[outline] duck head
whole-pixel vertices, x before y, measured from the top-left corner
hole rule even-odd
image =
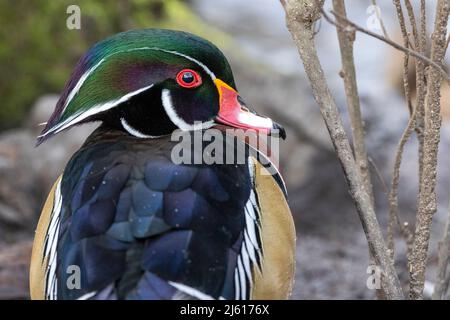
[[[270,119],[256,114],[248,109],[237,91],[230,66],[221,51],[211,43],[194,35],[179,31],[152,29],[134,30],[118,34],[96,44],[81,58],[65,87],[52,115],[38,139],[38,144],[52,136],[75,125],[93,121],[101,121],[109,126],[122,130],[131,135],[142,138],[149,138],[169,134],[178,128],[185,131],[208,128],[218,124],[244,129],[252,129],[268,133],[276,129],[281,131],[280,135],[284,138],[284,129]]]

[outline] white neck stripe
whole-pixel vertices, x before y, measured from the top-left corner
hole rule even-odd
[[[147,138],[157,138],[161,136],[156,136],[148,135],[144,134],[138,130],[132,127],[125,119],[126,118],[120,118],[121,123],[124,129],[131,135],[135,137],[144,139]]]
[[[189,131],[196,130],[205,129],[209,128],[214,125],[214,120],[211,120],[203,122],[196,122],[193,124],[189,124],[186,122],[177,114],[172,102],[172,98],[168,89],[162,89],[162,104],[168,116],[173,123],[180,129],[184,131]]]

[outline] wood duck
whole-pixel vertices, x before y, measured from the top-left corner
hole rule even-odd
[[[267,174],[266,168],[257,157],[246,154],[244,164],[175,163],[171,155],[176,144],[170,136],[177,130],[190,135],[216,127],[221,133],[227,128],[253,129],[260,133],[270,133],[277,128],[285,136],[281,127],[270,119],[249,111],[237,91],[230,66],[221,51],[210,42],[191,34],[174,30],[144,29],[120,33],[96,44],[81,58],[65,87],[52,115],[38,139],[37,144],[75,125],[96,121],[102,123],[73,156],[51,190],[42,211],[35,235],[30,272],[30,291],[32,299],[285,299],[289,297],[293,286],[295,262],[295,232],[292,217],[287,203],[285,186],[279,173]],[[207,147],[201,145],[200,153]]]

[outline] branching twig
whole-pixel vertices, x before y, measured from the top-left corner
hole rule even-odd
[[[405,146],[409,139],[415,127],[416,113],[412,106],[408,74],[409,58],[408,54],[404,52],[403,76],[404,92],[410,114],[410,118],[407,126],[403,133],[397,149],[394,165],[393,176],[391,184],[391,189],[389,195],[389,219],[387,233],[387,244],[392,257],[394,257],[395,250],[394,233],[394,228],[396,224],[400,229],[409,230],[401,224],[398,211],[398,188],[400,177],[400,167]],[[401,5],[400,0],[393,0],[396,9],[397,15],[402,35],[404,46],[408,48],[409,44],[408,33],[406,27],[403,11]],[[407,246],[408,256],[409,254],[411,247],[408,243]],[[408,235],[407,240],[411,237]]]
[[[450,77],[442,67],[442,66],[423,55],[415,51],[405,47],[395,42],[384,37],[359,26],[356,24],[332,11],[330,11],[333,15],[345,21],[345,26],[333,20],[327,15],[322,8],[322,13],[324,17],[328,22],[337,26],[337,27],[344,28],[351,27],[356,30],[378,39],[384,42],[401,51],[406,52],[415,58],[423,60],[426,64],[432,66],[437,69],[441,72],[446,81],[450,83]]]
[[[409,54],[404,51],[403,64],[403,80],[405,97],[407,101],[407,105],[411,116],[412,112],[413,114],[413,109],[411,101],[411,94],[410,90],[408,72],[409,74]],[[403,40],[403,44],[405,48],[409,48],[410,44],[408,33],[406,27],[403,11],[401,5],[400,0],[393,0],[394,4],[396,8],[397,16],[399,22]]]
[[[320,17],[323,1],[305,0],[281,0],[286,13],[287,26],[296,44],[312,88],[313,94],[319,106],[337,154],[342,166],[349,187],[349,191],[354,201],[366,235],[371,253],[382,272],[382,287],[388,299],[404,299],[403,293],[392,260],[389,255],[369,196],[364,187],[362,179],[353,157],[351,148],[345,132],[339,112],[329,89],[320,63],[317,54],[313,37],[313,25]]]
[[[450,251],[450,206],[449,208],[448,215],[442,239],[439,244],[438,255],[438,268],[436,281],[434,291],[432,295],[432,300],[439,300],[443,298],[443,296],[446,292],[446,284],[448,284],[446,275],[446,271],[449,259]]]
[[[431,224],[432,218],[437,209],[436,188],[436,172],[438,147],[440,139],[441,118],[440,109],[440,92],[442,75],[436,68],[430,68],[428,72],[427,83],[427,94],[425,108],[425,122],[424,145],[422,163],[422,174],[421,178],[416,226],[413,249],[411,260],[411,266],[410,275],[411,279],[410,288],[410,295],[411,299],[419,299],[423,298],[423,291]],[[438,0],[435,18],[434,32],[432,36],[431,57],[432,61],[436,63],[442,63],[445,52],[447,24],[450,11],[450,1],[446,0]]]
[[[355,37],[355,33],[344,29],[336,28],[338,36],[342,65],[342,70],[341,75],[343,76],[348,108],[350,119],[353,138],[353,145],[356,164],[357,164],[366,190],[373,204],[374,200],[373,195],[373,189],[371,180],[367,154],[364,139],[365,134],[364,125],[361,112],[359,95],[357,86],[353,52],[353,44]],[[345,4],[343,0],[333,0],[333,9],[345,18],[346,14]]]

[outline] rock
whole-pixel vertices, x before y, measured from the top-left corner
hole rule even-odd
[[[0,184],[0,232],[0,240],[5,239],[20,238],[22,234],[27,234],[33,230],[42,206],[53,183],[60,174],[71,156],[82,144],[86,138],[95,128],[99,124],[91,124],[73,128],[52,138],[50,143],[46,142],[35,148],[36,136],[40,131],[30,123],[36,123],[50,116],[56,100],[55,96],[44,96],[34,105],[27,123],[28,128],[11,130],[0,134],[0,181],[4,182]]]
[[[30,130],[37,135],[41,132],[46,122],[50,117],[55,107],[59,97],[58,95],[49,95],[51,94],[39,97],[31,109],[30,114],[26,122],[26,127]]]
[[[30,261],[31,254],[32,242],[30,240],[17,243],[13,245],[6,245],[0,246],[0,300],[21,299],[29,299],[29,282],[28,278]]]

